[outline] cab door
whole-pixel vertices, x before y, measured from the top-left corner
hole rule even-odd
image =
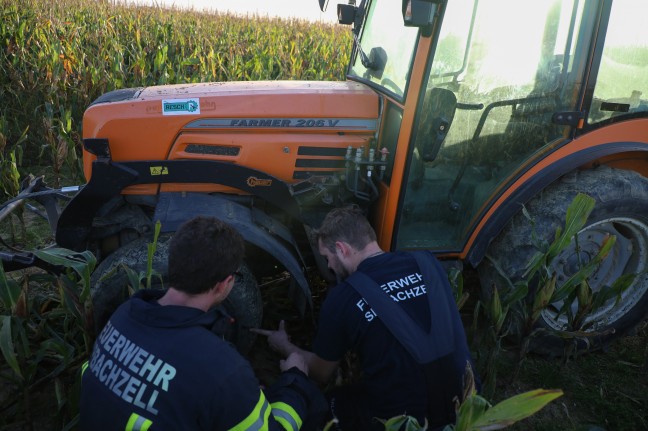
[[[430,47],[433,54],[428,64],[415,119],[393,223],[385,216],[384,224],[394,226],[388,247],[403,249],[425,248],[460,257],[477,225],[496,200],[516,178],[549,153],[567,144],[574,137],[576,122],[551,120],[557,112],[580,112],[588,68],[591,64],[595,30],[600,23],[601,1],[561,1],[521,2],[517,0],[454,0],[446,3],[442,23]]]

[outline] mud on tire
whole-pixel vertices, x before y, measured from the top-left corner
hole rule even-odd
[[[138,273],[146,271],[148,253],[147,246],[151,241],[146,238],[139,238],[113,253],[104,260],[92,274],[91,280],[95,325],[97,333],[101,330],[117,307],[129,297],[129,279],[124,268],[127,267]],[[235,322],[231,331],[229,339],[243,353],[247,352],[254,341],[255,335],[247,329],[260,326],[262,317],[262,299],[255,277],[244,263],[239,270],[243,277],[238,280],[223,304],[228,314],[234,318]],[[158,277],[154,276],[152,280],[152,287],[162,288],[167,287],[168,263],[167,264],[171,234],[162,234],[158,239],[156,251],[153,257],[153,269],[162,276],[162,280]]]
[[[639,274],[632,285],[623,293],[619,302],[615,306],[613,298],[598,310],[593,311],[585,322],[591,323],[591,330],[602,332],[613,328],[615,333],[589,339],[590,345],[583,343],[577,347],[593,349],[600,348],[615,338],[625,334],[641,322],[648,312],[648,179],[634,172],[603,167],[571,173],[550,186],[525,206],[536,224],[535,233],[551,243],[556,228],[564,226],[566,209],[579,191],[596,199],[594,208],[583,230],[579,234],[579,254],[574,241],[555,259],[553,267],[558,277],[558,285],[576,271],[577,260],[593,257],[607,234],[617,236],[616,246],[588,280],[595,291],[606,285],[610,285],[620,276],[627,273]],[[536,250],[531,243],[532,225],[520,211],[509,223],[489,248],[488,254],[494,258],[513,282],[522,278],[525,267]],[[558,303],[544,310],[539,320],[539,326],[556,329],[565,329],[566,318],[556,314]],[[563,353],[563,342],[555,337],[543,337],[532,344],[536,352],[559,355]],[[503,285],[497,272],[487,258],[478,267],[483,286],[491,286],[493,281],[499,286]]]

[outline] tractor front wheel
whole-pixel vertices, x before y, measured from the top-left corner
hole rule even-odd
[[[139,238],[114,252],[101,262],[91,277],[93,307],[94,311],[95,328],[99,331],[103,328],[116,308],[128,298],[133,289],[130,282],[126,268],[130,268],[135,274],[145,273],[147,268],[148,250],[148,245],[151,241],[146,238]],[[254,275],[244,263],[238,271],[243,275],[238,280],[223,304],[226,311],[234,319],[234,323],[227,333],[229,341],[233,343],[241,352],[246,353],[254,341],[255,335],[247,329],[254,327],[259,327],[261,323],[263,306],[259,288]],[[158,239],[155,252],[153,256],[152,267],[159,275],[152,278],[151,288],[157,288],[168,287],[168,258],[170,242],[172,235],[163,233]]]

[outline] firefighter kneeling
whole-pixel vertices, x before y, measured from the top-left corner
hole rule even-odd
[[[213,307],[225,300],[235,283],[235,274],[242,261],[245,242],[235,229],[215,218],[198,217],[184,224],[173,237],[169,253],[169,289],[165,291],[141,290],[115,312],[95,343],[92,356],[83,373],[80,413],[80,429],[85,430],[280,430],[297,431],[326,407],[326,400],[307,376],[308,369],[303,357],[298,354],[292,355],[280,364],[283,373],[274,385],[263,392],[250,365],[233,347],[210,330],[223,315]]]

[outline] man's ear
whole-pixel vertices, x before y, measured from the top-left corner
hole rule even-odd
[[[349,244],[343,241],[336,241],[335,244],[336,249],[336,253],[339,252],[342,256],[347,257],[351,254],[352,251]]]
[[[233,273],[221,281],[216,283],[212,289],[215,296],[219,298],[219,302],[224,300],[229,294],[233,285],[232,280],[230,279],[234,278]]]

